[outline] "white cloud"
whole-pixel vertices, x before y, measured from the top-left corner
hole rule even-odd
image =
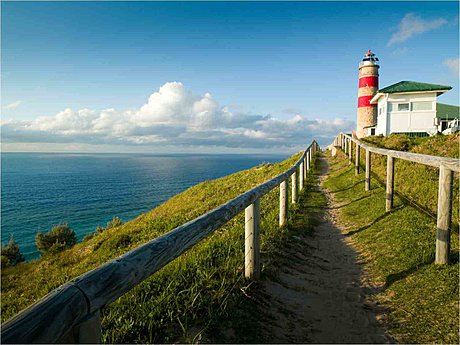
[[[392,54],[395,56],[399,57],[406,56],[409,51],[408,47],[400,47],[393,50]]]
[[[437,29],[449,23],[445,18],[439,18],[431,20],[422,18],[413,13],[408,13],[402,19],[398,26],[398,31],[393,34],[388,43],[388,46],[395,44],[404,42],[412,37],[412,36]]]
[[[53,116],[39,117],[31,121],[3,121],[2,126],[2,140],[8,143],[16,142],[25,143],[35,142],[48,143],[79,143],[107,145],[137,145],[189,147],[250,148],[301,148],[311,137],[322,138],[322,144],[328,144],[339,131],[348,131],[354,127],[354,122],[341,119],[329,120],[309,119],[299,113],[284,121],[270,116],[257,115],[233,111],[227,107],[221,107],[211,94],[198,95],[187,89],[182,83],[172,82],[163,85],[149,97],[147,103],[136,109],[121,111],[110,109],[99,111],[88,109],[74,110],[66,109]]]
[[[457,79],[459,76],[459,72],[460,58],[453,58],[451,59],[447,59],[443,61],[443,64],[447,66]]]
[[[17,100],[19,101],[16,101],[5,106],[3,107],[6,109],[14,109],[18,107],[21,103],[21,101]]]

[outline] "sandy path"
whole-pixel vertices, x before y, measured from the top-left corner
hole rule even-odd
[[[388,343],[389,339],[385,336],[385,332],[376,319],[376,312],[366,300],[366,294],[369,290],[355,251],[341,233],[335,221],[336,206],[328,192],[322,191],[328,198],[329,208],[321,212],[319,222],[312,234],[296,237],[287,242],[282,256],[276,259],[275,274],[269,274],[269,278],[263,281],[261,297],[263,305],[263,315],[261,320],[262,336],[266,342],[277,343]],[[320,157],[321,172],[320,181],[324,179],[328,170],[328,162]]]

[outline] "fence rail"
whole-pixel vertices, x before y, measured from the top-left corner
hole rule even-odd
[[[394,171],[395,159],[400,159],[439,168],[438,206],[437,219],[436,252],[435,263],[440,264],[447,264],[450,250],[450,239],[451,235],[450,231],[451,223],[453,176],[453,172],[460,172],[460,160],[453,158],[435,156],[378,148],[367,145],[355,138],[343,133],[339,133],[333,142],[333,146],[341,148],[348,157],[351,163],[353,160],[353,142],[355,145],[355,173],[357,176],[360,172],[360,148],[364,149],[366,153],[365,158],[365,191],[370,190],[371,172],[371,153],[379,154],[387,157],[386,188],[386,212],[390,211],[393,207],[394,189]]]
[[[300,158],[291,168],[268,181],[242,194],[230,201],[187,223],[176,228],[171,231],[140,246],[135,249],[88,272],[57,288],[43,298],[3,324],[1,331],[1,339],[3,343],[99,343],[101,338],[101,328],[100,309],[115,300],[208,236],[245,209],[245,277],[257,279],[260,273],[260,198],[280,185],[280,226],[286,225],[288,217],[288,200],[289,178],[292,182],[291,203],[297,202],[298,190],[303,190],[306,174],[319,147],[314,140]]]

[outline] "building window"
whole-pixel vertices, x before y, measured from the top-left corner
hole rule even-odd
[[[375,131],[376,129],[375,128],[371,128],[371,135],[374,136],[375,135]]]
[[[429,102],[425,101],[423,102],[412,102],[412,110],[415,111],[432,110],[432,102]]]
[[[399,103],[398,106],[398,111],[408,111],[410,110],[409,103]]]

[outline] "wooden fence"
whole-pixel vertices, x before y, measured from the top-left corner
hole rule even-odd
[[[2,343],[98,343],[101,339],[101,321],[100,310],[143,281],[157,271],[211,234],[217,229],[245,209],[245,274],[247,278],[258,279],[260,271],[260,198],[280,185],[280,205],[279,222],[280,226],[287,224],[288,214],[288,186],[290,176],[292,181],[291,203],[296,203],[299,190],[304,188],[304,182],[314,156],[320,147],[314,140],[291,169],[240,195],[234,199],[189,222],[141,246],[78,277],[54,290],[43,298],[2,325],[1,336]]]
[[[450,239],[451,235],[450,231],[451,223],[453,176],[453,172],[460,172],[460,159],[435,156],[378,148],[367,145],[356,139],[341,132],[334,140],[333,145],[342,149],[348,156],[350,162],[353,162],[353,142],[355,145],[355,174],[358,175],[360,171],[360,148],[364,149],[366,153],[365,160],[365,191],[370,190],[371,172],[371,152],[382,155],[387,156],[386,189],[386,211],[390,211],[393,207],[394,187],[394,171],[395,159],[400,159],[414,162],[439,168],[438,206],[437,217],[436,252],[435,264],[447,264],[450,250]]]

